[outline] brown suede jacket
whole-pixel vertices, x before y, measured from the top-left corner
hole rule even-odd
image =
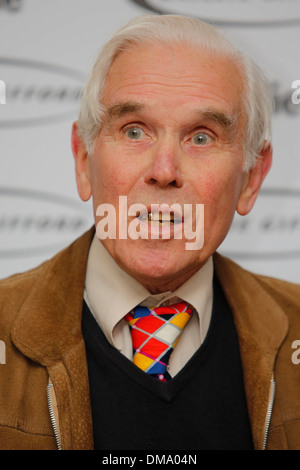
[[[5,358],[0,365],[0,449],[93,449],[93,439],[87,367],[84,343],[81,332],[81,314],[87,257],[94,230],[90,230],[67,248],[37,268],[22,274],[18,274],[0,282],[0,344],[5,347]],[[292,343],[300,338],[300,286],[286,282],[249,273],[231,261],[215,253],[214,266],[233,313],[239,339],[245,387],[254,445],[256,449],[300,449],[300,365],[292,362]]]

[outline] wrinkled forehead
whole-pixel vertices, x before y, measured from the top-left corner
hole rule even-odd
[[[144,81],[146,76],[152,74],[157,77],[168,77],[170,86],[177,82],[180,86],[184,86],[185,82],[190,79],[194,81],[195,86],[201,82],[201,78],[206,74],[205,79],[209,80],[207,74],[213,78],[219,76],[225,85],[232,84],[233,88],[241,90],[244,84],[245,78],[241,65],[236,56],[232,54],[224,54],[212,49],[202,46],[190,44],[182,41],[177,43],[164,42],[155,40],[151,42],[146,41],[136,44],[129,43],[120,51],[115,55],[111,63],[106,76],[105,87],[113,80],[121,80],[125,77],[133,83]]]
[[[242,114],[243,109],[244,83],[242,74],[234,57],[225,57],[197,46],[188,45],[184,43],[175,44],[164,44],[155,42],[131,45],[120,53],[114,60],[108,72],[101,102],[107,108],[113,108],[115,113],[129,111],[123,105],[121,110],[117,103],[147,103],[147,101],[157,104],[165,103],[172,110],[176,105],[186,107],[189,102],[193,108],[198,105],[206,108],[219,110],[229,115],[234,116]]]

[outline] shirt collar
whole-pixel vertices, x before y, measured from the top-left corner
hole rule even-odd
[[[117,347],[114,336],[114,329],[127,313],[140,303],[154,308],[162,304],[175,302],[179,298],[189,303],[197,310],[200,326],[205,322],[205,314],[210,319],[210,308],[212,300],[213,262],[211,257],[205,265],[176,290],[153,295],[134,278],[122,270],[95,235],[90,248],[87,266],[84,298],[106,337],[112,345]]]

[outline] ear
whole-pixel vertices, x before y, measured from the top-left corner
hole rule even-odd
[[[243,188],[240,194],[236,210],[241,215],[245,215],[249,213],[253,207],[260,190],[262,184],[265,178],[271,167],[272,163],[272,146],[269,142],[265,141],[263,149],[260,153],[256,163],[254,167],[250,169],[246,175],[244,183]]]
[[[83,201],[88,201],[92,193],[89,174],[89,160],[87,151],[85,146],[80,138],[78,134],[78,127],[77,122],[74,122],[72,129],[72,149],[75,162],[75,168],[77,187],[78,192],[80,197]]]

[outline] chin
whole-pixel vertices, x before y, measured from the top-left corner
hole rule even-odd
[[[137,246],[130,250],[130,248],[119,250],[119,253],[115,252],[115,258],[121,268],[137,280],[152,293],[168,290],[173,290],[196,271],[199,267],[199,260],[195,251],[187,251],[181,247],[181,249],[172,247],[162,242],[151,245],[141,246],[137,249]]]

